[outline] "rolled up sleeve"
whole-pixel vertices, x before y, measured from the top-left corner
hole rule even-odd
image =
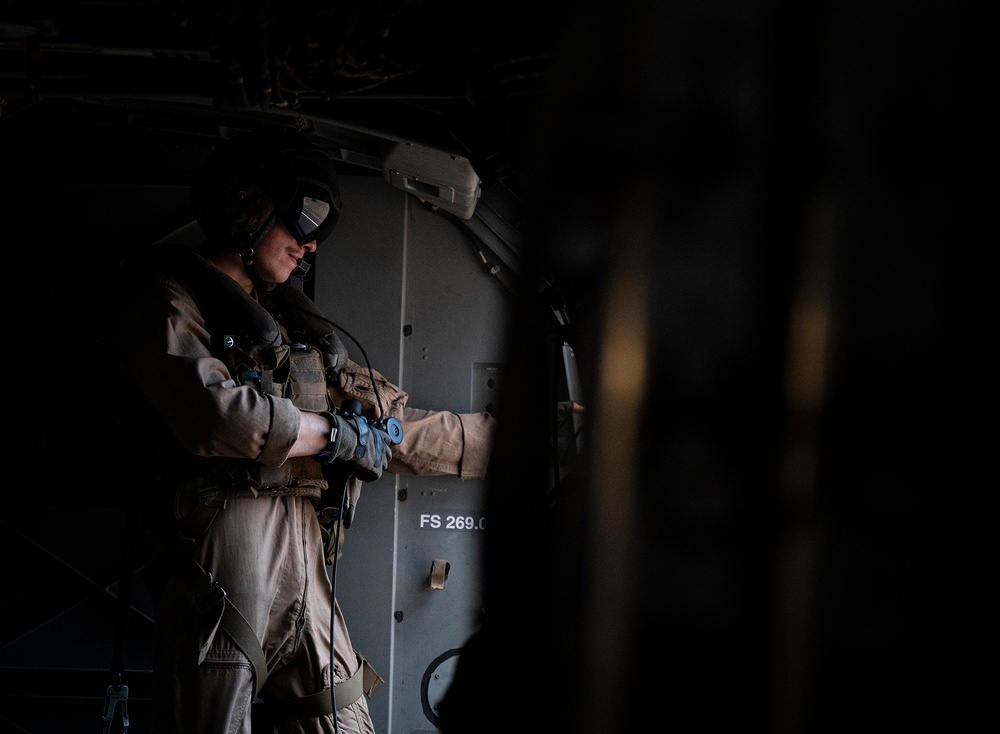
[[[463,479],[480,479],[485,477],[492,447],[495,420],[489,413],[473,414],[460,414],[443,411],[432,411],[406,407],[399,419],[403,428],[403,438],[400,444],[393,448],[393,458],[388,467],[389,472],[426,476],[441,475],[456,475]]]

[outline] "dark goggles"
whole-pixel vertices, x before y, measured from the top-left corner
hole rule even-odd
[[[325,187],[309,183],[301,182],[296,194],[280,213],[281,219],[290,232],[300,244],[323,239],[334,226],[339,216],[339,202],[330,190]]]

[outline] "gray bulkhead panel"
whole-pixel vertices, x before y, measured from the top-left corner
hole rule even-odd
[[[502,378],[509,301],[506,292],[484,270],[474,247],[454,224],[428,210],[418,200],[374,177],[343,177],[344,209],[338,226],[316,255],[315,299],[323,311],[362,343],[374,368],[408,392],[411,407],[478,413],[497,401]],[[407,477],[387,474],[365,487],[337,569],[337,592],[354,644],[387,681],[369,703],[379,734],[413,734],[437,731],[434,707],[448,686],[458,651],[477,627],[482,612],[481,567],[485,513],[485,481],[443,477]],[[353,359],[364,362],[357,345],[342,335]]]

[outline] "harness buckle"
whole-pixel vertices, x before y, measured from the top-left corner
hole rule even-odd
[[[224,588],[218,583],[214,581],[211,572],[207,572],[207,588],[196,595],[193,600],[195,608],[200,614],[204,614],[219,604],[225,601],[227,594]]]

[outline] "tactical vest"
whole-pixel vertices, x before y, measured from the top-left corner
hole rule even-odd
[[[241,286],[193,250],[175,246],[150,247],[132,259],[131,267],[152,267],[185,285],[191,293],[212,336],[211,352],[226,365],[234,381],[273,396],[291,400],[296,407],[312,412],[332,409],[327,387],[347,361],[347,352],[339,337],[309,298],[289,284],[278,284],[256,301]],[[210,506],[224,506],[227,495],[307,495],[317,499],[326,487],[318,464],[310,458],[291,459],[279,467],[270,467],[253,460],[180,455],[174,465],[190,500]]]

